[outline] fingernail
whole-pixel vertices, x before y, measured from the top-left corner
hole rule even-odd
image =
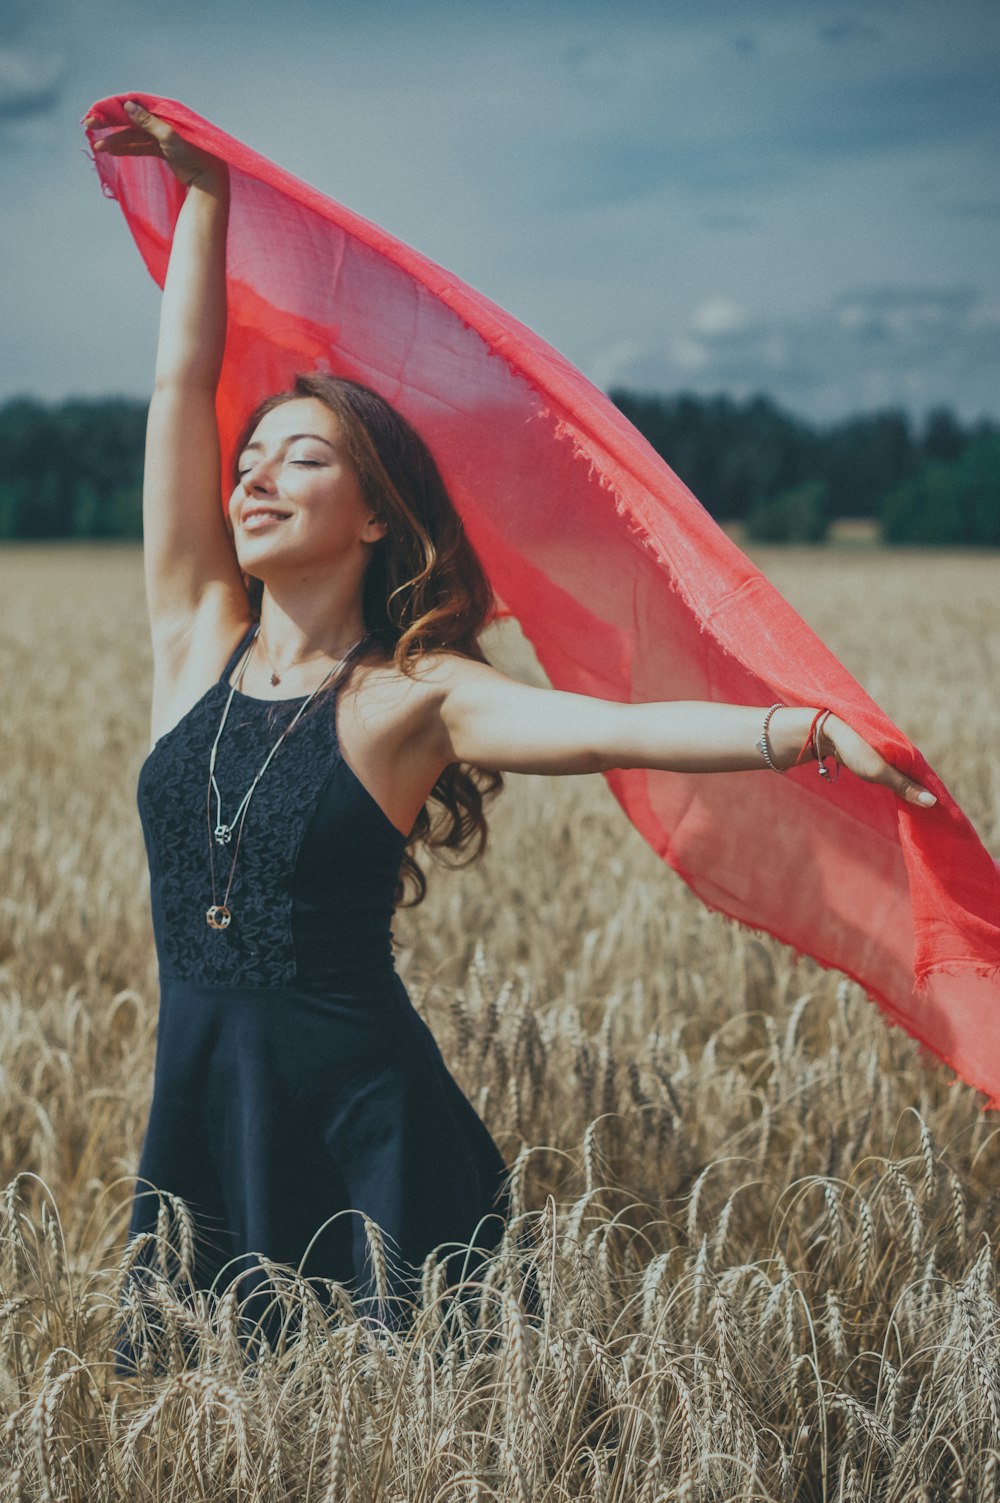
[[[928,806],[936,803],[936,796],[927,790],[922,790],[918,796],[918,801],[923,804]]]
[[[123,108],[130,113],[134,112],[137,108],[137,104],[131,100],[127,100],[123,102]]]

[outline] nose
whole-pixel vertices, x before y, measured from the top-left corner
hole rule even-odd
[[[268,489],[272,483],[269,471],[265,460],[263,456],[251,463],[240,478],[240,484],[247,494],[251,494],[262,489]]]

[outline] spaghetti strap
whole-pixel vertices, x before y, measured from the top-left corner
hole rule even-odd
[[[231,655],[220,677],[220,682],[227,682],[232,671],[246,649],[249,645],[252,637],[259,623],[255,620],[251,624]]]

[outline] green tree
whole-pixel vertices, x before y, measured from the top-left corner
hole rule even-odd
[[[824,445],[824,463],[820,472],[828,483],[831,515],[842,517],[862,517],[876,514],[883,498],[892,489],[915,476],[921,468],[921,456],[911,433],[907,416],[900,411],[888,410],[879,413],[851,418],[829,430]]]
[[[968,541],[989,546],[1000,546],[1000,434],[991,434],[970,445],[963,454],[958,466],[960,474]]]
[[[755,502],[748,512],[746,520],[747,537],[759,542],[803,543],[824,542],[829,528],[828,495],[825,481],[815,479],[798,486],[783,490],[771,498]]]
[[[47,466],[29,483],[23,485],[19,520],[20,536],[37,539],[66,537],[70,534],[72,513],[62,475],[55,466]]]
[[[950,410],[944,406],[934,409],[927,415],[921,440],[922,453],[927,462],[952,462],[960,457],[968,441],[967,436]]]
[[[753,503],[806,480],[817,473],[817,437],[805,423],[782,412],[767,396],[754,396],[741,407],[725,394],[702,399],[686,393],[669,398],[614,389],[608,395],[714,517],[721,520],[744,517]]]
[[[940,544],[960,541],[962,516],[956,467],[948,464],[933,464],[926,467],[919,476],[896,487],[886,497],[880,512],[882,540],[893,543]]]
[[[17,396],[0,406],[0,456],[3,466],[4,495],[0,507],[0,533],[27,538],[136,535],[134,488],[141,486],[147,403],[121,398],[73,399],[48,408],[31,397]],[[116,501],[116,487],[123,493]]]
[[[915,478],[894,488],[884,499],[879,516],[882,540],[894,543],[1000,546],[1000,436],[991,434],[969,445],[957,462],[928,464]]]
[[[113,487],[107,505],[107,529],[104,535],[125,538],[142,538],[142,484],[123,484]]]
[[[24,521],[27,511],[30,493],[30,486],[28,481],[22,478],[15,478],[0,483],[0,538],[9,539],[22,537],[24,529]]]
[[[73,516],[73,536],[78,537],[91,537],[99,534],[100,502],[96,486],[89,480],[80,480],[74,489]]]

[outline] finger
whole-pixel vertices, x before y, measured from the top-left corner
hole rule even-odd
[[[153,155],[162,156],[162,151],[159,143],[149,137],[136,141],[122,141],[117,138],[108,137],[95,141],[93,149],[107,154],[126,155]]]
[[[114,128],[109,134],[100,139],[107,140],[150,140],[149,131],[142,130],[138,125]]]
[[[929,807],[936,803],[936,797],[928,790],[913,780],[893,769],[892,785],[897,793],[908,802],[915,803],[922,806]]]
[[[122,104],[126,114],[133,122],[135,126],[161,139],[170,133],[171,127],[154,115],[143,106],[134,101],[127,100]]]
[[[113,145],[117,146],[123,143],[140,143],[147,144],[154,139],[149,133],[136,127],[128,127],[118,129],[104,136],[98,138],[97,144],[101,144],[105,146]]]

